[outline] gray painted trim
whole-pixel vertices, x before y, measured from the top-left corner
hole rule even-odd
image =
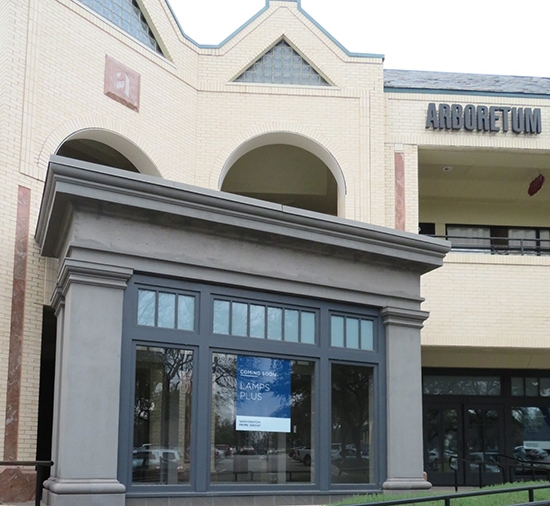
[[[222,47],[270,8],[270,0],[266,0],[266,5],[257,13],[244,23],[217,45],[200,44],[193,39],[184,32],[168,0],[165,1],[175,21],[183,36],[197,47],[201,49],[218,49]],[[351,52],[345,48],[342,44],[305,11],[302,9],[300,0],[277,0],[280,1],[293,2],[297,3],[298,10],[326,36],[342,50],[349,57],[384,59],[386,57],[382,54],[360,53]]]
[[[383,317],[384,325],[390,325],[413,328],[419,329],[423,329],[423,322],[429,318],[429,312],[418,310],[414,310],[392,307],[384,307],[381,311],[381,316]]]
[[[329,246],[342,251],[361,253],[388,260],[400,260],[401,268],[420,273],[428,272],[442,265],[444,257],[450,248],[450,242],[419,235],[280,205],[245,197],[164,180],[160,178],[138,174],[61,157],[53,156],[50,162],[45,184],[35,236],[43,256],[59,256],[60,247],[60,226],[64,221],[74,202],[84,203],[109,204],[209,222],[239,229],[277,235],[322,246]]]
[[[45,482],[45,488],[56,494],[60,495],[64,494],[77,495],[83,494],[87,495],[92,494],[123,494],[126,490],[125,486],[116,480],[108,479],[98,480],[100,479],[92,480],[61,480],[57,479],[56,481],[48,480],[47,485]]]
[[[112,288],[118,288],[123,290],[127,287],[127,282],[131,277],[133,273],[132,269],[90,262],[68,258],[65,258],[59,272],[57,286],[61,288],[61,294],[65,296],[70,284],[75,283]]]

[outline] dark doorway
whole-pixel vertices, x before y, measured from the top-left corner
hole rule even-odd
[[[425,449],[425,467],[428,473],[428,479],[435,485],[453,485],[457,479],[458,485],[480,486],[503,482],[503,471],[499,465],[499,458],[504,452],[504,407],[498,404],[475,404],[467,402],[443,404],[425,404],[424,409]]]
[[[54,397],[55,360],[56,348],[56,317],[52,308],[48,307],[44,307],[43,311],[40,368],[40,380],[38,414],[37,445],[36,460],[51,460],[52,452],[53,403]],[[44,479],[49,476],[50,468],[46,468]]]
[[[479,486],[480,481],[484,485],[506,481],[520,481],[532,479],[550,479],[550,372],[546,370],[490,370],[482,371],[471,369],[425,369],[423,377],[424,437],[424,462],[429,481],[436,485],[454,485],[456,476],[457,485]]]

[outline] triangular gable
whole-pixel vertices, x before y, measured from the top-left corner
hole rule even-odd
[[[246,70],[235,79],[235,82],[274,84],[284,84],[314,86],[331,86],[294,48],[293,48],[283,39],[265,53]]]
[[[136,0],[78,0],[82,3],[120,28],[144,44],[160,54],[163,54],[155,37]]]

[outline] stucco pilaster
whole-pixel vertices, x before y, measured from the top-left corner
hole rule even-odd
[[[386,307],[381,311],[386,331],[387,369],[387,442],[388,447],[387,460],[387,479],[382,486],[387,489],[421,489],[430,488],[431,484],[424,479],[423,471],[422,416],[421,359],[420,330],[428,316],[427,312],[416,310],[408,310],[392,307]]]
[[[54,408],[54,467],[51,478],[44,485],[47,490],[45,501],[47,505],[90,504],[123,505],[125,498],[125,487],[117,481],[118,441],[123,293],[131,273],[131,269],[80,261],[67,258],[62,264],[53,301],[57,308],[58,324],[58,349],[56,367],[56,404]]]

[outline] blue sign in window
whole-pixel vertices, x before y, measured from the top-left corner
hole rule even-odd
[[[290,410],[291,402],[291,361],[288,360],[246,356],[238,356],[237,369],[236,430],[249,431],[290,432],[291,424]]]

